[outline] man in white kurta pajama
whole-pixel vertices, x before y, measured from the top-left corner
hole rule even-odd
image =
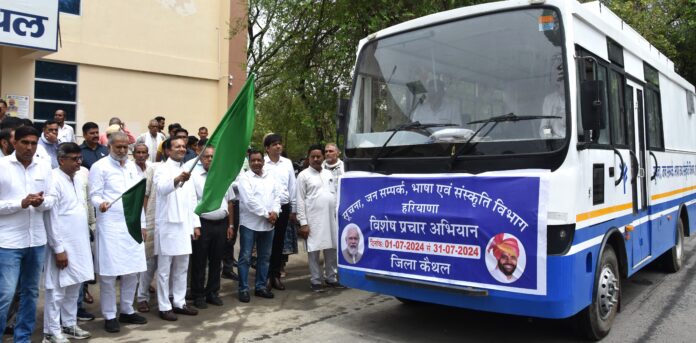
[[[77,144],[70,142],[59,145],[57,153],[59,167],[52,171],[52,185],[48,192],[56,201],[49,214],[50,221],[46,224],[48,243],[51,250],[46,253],[45,279],[44,333],[49,341],[62,342],[63,333],[72,338],[81,339],[91,337],[90,333],[77,327],[77,300],[82,283],[92,279],[94,271],[89,235],[86,195],[84,191],[84,179],[76,174],[80,169],[81,151]]]
[[[200,234],[200,219],[194,212],[197,200],[193,182],[187,182],[191,175],[183,168],[183,159],[186,153],[186,143],[182,138],[171,139],[171,149],[169,159],[155,170],[154,183],[157,199],[155,218],[154,243],[155,253],[158,257],[157,262],[157,297],[161,319],[172,321],[177,320],[176,314],[197,315],[197,310],[186,306],[185,298],[189,257],[192,251],[191,240],[192,235],[195,240]],[[170,277],[173,301],[170,303],[169,296]]]
[[[92,165],[89,176],[90,199],[97,210],[96,251],[96,270],[100,276],[101,304],[102,313],[105,319],[105,331],[110,332],[116,332],[120,331],[119,321],[123,323],[138,324],[146,324],[147,319],[135,313],[132,305],[137,285],[138,273],[146,270],[144,244],[136,242],[129,233],[125,220],[122,201],[112,202],[116,199],[141,179],[133,162],[128,160],[128,137],[123,133],[118,132],[110,134],[110,155],[101,159]],[[115,286],[118,275],[121,281],[120,298],[121,307],[118,321],[116,317],[116,293]]]
[[[335,210],[336,212],[336,196],[332,172],[322,168],[323,156],[323,147],[318,144],[309,148],[308,153],[310,167],[302,171],[297,177],[297,216],[303,229],[309,228],[309,235],[307,239],[308,262],[311,275],[311,289],[316,292],[322,291],[322,281],[325,280],[327,287],[338,288],[344,288],[337,281],[337,243]],[[324,257],[324,266],[323,274],[320,265],[320,254],[323,250]]]

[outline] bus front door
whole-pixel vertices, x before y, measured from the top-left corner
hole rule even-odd
[[[632,247],[632,267],[637,267],[649,259],[651,255],[651,237],[652,231],[648,208],[649,203],[646,174],[646,162],[647,158],[643,94],[643,87],[631,81],[627,81],[625,96],[627,117],[629,121],[629,131],[633,133],[630,139],[631,145],[631,153],[630,172],[632,192],[633,212],[638,220],[631,235]]]

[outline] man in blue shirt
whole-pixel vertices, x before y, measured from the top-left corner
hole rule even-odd
[[[82,127],[84,141],[80,146],[83,160],[81,165],[88,169],[97,161],[103,157],[107,156],[109,152],[106,146],[99,144],[99,128],[97,124],[93,122],[87,122]]]

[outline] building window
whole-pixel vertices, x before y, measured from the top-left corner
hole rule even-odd
[[[80,7],[81,1],[79,0],[59,0],[59,11],[65,13],[77,15],[80,15]]]
[[[694,114],[696,111],[694,104],[694,94],[691,93],[687,91],[686,94],[687,106],[687,110],[688,114]]]
[[[77,66],[73,65],[43,61],[36,61],[35,70],[34,97],[34,120],[41,122],[46,120],[53,119],[55,111],[62,108],[66,113],[66,123],[74,126],[76,118],[77,92]]]

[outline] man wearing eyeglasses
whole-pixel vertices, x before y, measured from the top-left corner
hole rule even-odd
[[[80,148],[76,143],[69,142],[59,145],[57,152],[59,167],[52,171],[52,184],[47,194],[54,198],[56,203],[49,213],[51,219],[47,225],[47,236],[50,249],[46,256],[45,277],[44,341],[55,342],[66,341],[65,336],[77,339],[89,338],[91,334],[77,326],[78,297],[82,283],[93,278],[94,269],[90,244],[87,211],[85,211],[87,200],[84,190],[84,179],[76,175],[80,168],[82,158]]]

